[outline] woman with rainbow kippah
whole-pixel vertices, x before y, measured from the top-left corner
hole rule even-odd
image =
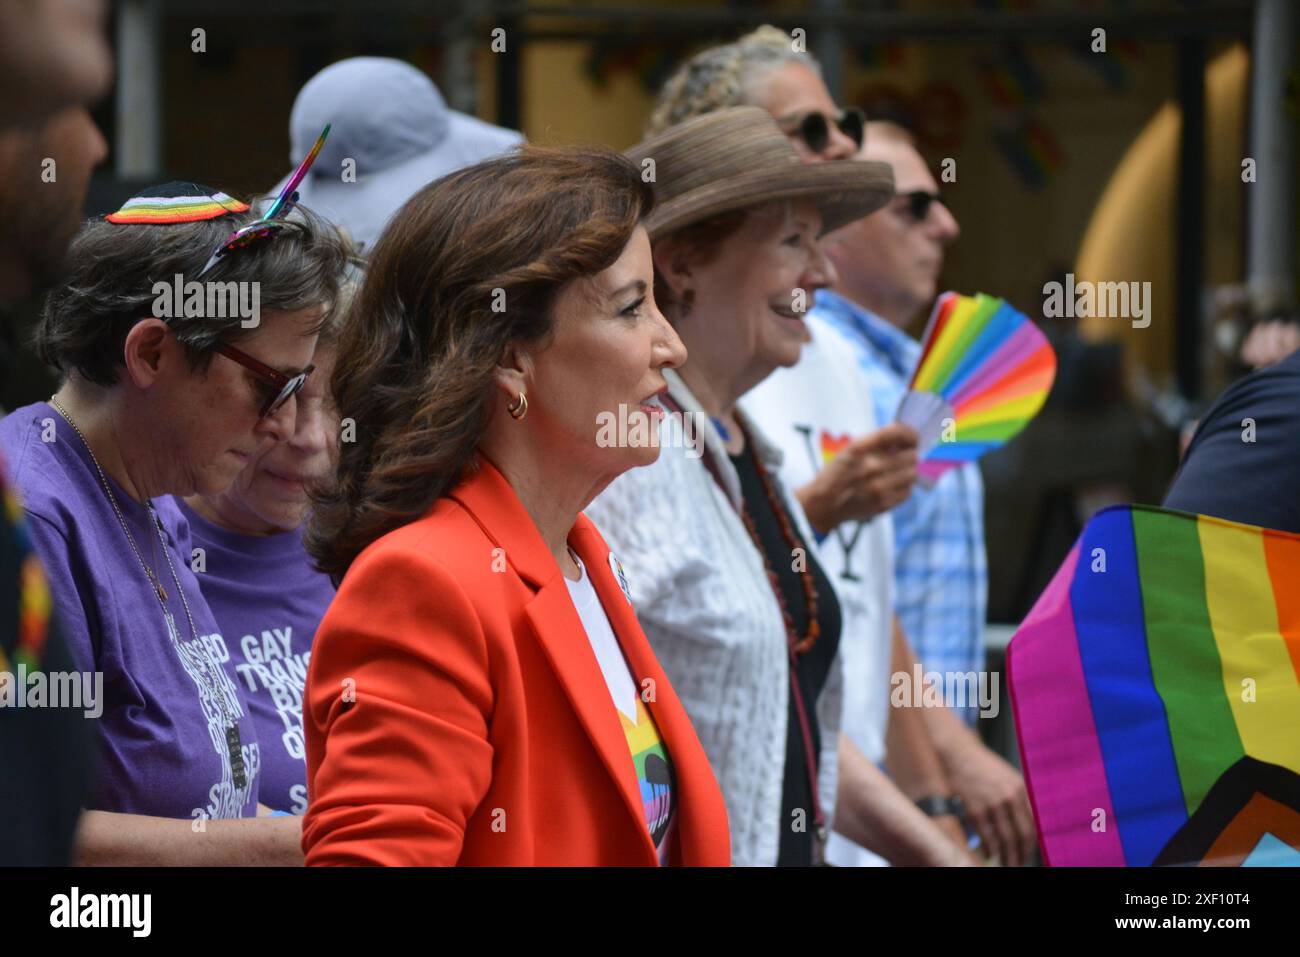
[[[94,675],[101,759],[78,837],[79,862],[120,865],[301,863],[298,819],[258,817],[267,758],[239,676],[240,647],[224,638],[200,590],[203,556],[192,551],[188,524],[171,495],[219,495],[263,447],[295,433],[296,394],[310,372],[319,329],[333,304],[349,253],[334,229],[303,209],[290,219],[265,220],[230,195],[191,183],[174,183],[144,191],[108,217],[87,223],[71,245],[68,278],[52,292],[36,334],[37,352],[63,375],[53,398],[16,410],[0,423],[0,443],[23,497],[34,545],[49,573],[51,591],[76,668]],[[208,262],[202,295],[175,302],[174,288],[191,289]],[[252,301],[252,313],[229,306]]]

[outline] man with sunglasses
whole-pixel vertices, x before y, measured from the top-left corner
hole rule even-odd
[[[945,248],[959,236],[958,223],[939,196],[936,182],[906,129],[884,121],[867,124],[865,143],[856,158],[889,162],[895,173],[896,197],[888,207],[828,237],[826,249],[840,276],[833,289],[819,294],[813,314],[838,329],[855,347],[880,421],[892,420],[906,389],[921,346],[906,332],[934,301]],[[925,670],[959,675],[984,669],[983,639],[987,593],[987,571],[983,523],[983,489],[978,465],[971,464],[947,473],[933,489],[916,488],[910,498],[892,511],[895,537],[895,609],[901,626]],[[973,704],[965,708],[923,709],[929,733],[945,773],[986,850],[1004,863],[1022,863],[1032,854],[1036,839],[1022,779],[1007,763],[983,746],[970,728],[976,715]],[[930,813],[942,813],[941,800]]]
[[[941,198],[936,181],[911,142],[910,134],[894,123],[880,121],[867,124],[867,143],[858,156],[889,162],[896,172],[896,197],[887,208],[859,225],[863,228],[838,232],[830,245],[838,249],[837,265],[842,262],[840,291],[896,330],[906,330],[933,304],[945,250],[961,233],[957,222]]]

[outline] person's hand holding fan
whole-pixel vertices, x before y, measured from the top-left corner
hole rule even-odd
[[[1003,300],[981,294],[971,297],[948,291],[938,299],[922,342],[922,350],[907,393],[900,405],[896,418],[918,431],[921,480],[931,485],[945,472],[1002,445],[1019,433],[1044,404],[1054,379],[1056,364],[1055,354],[1040,328]]]

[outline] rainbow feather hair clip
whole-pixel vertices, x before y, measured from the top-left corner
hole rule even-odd
[[[976,460],[988,450],[1000,447],[1024,429],[1045,403],[1055,377],[1056,359],[1050,344],[1038,326],[1001,299],[981,294],[971,297],[949,292],[939,297],[924,335],[922,350],[907,393],[900,404],[897,419],[918,431],[920,462],[918,468],[922,482],[931,486],[949,469]]]
[[[286,217],[298,200],[297,188],[319,154],[332,125],[327,123],[310,152],[295,171],[264,215],[258,220],[232,233],[213,253],[197,276],[202,276],[217,263],[235,250],[248,248],[278,233],[286,224]]]

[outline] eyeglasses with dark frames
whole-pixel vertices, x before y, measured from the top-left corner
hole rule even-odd
[[[293,396],[303,387],[307,378],[314,369],[314,364],[310,364],[295,376],[288,376],[227,343],[220,343],[215,351],[250,370],[273,390],[260,408],[259,417],[265,418],[274,414]]]
[[[825,151],[830,142],[830,127],[832,123],[859,148],[863,145],[865,134],[866,115],[860,108],[850,108],[835,116],[829,116],[819,111],[797,114],[782,121],[782,128],[787,136],[796,136],[803,141],[812,152],[819,154]]]

